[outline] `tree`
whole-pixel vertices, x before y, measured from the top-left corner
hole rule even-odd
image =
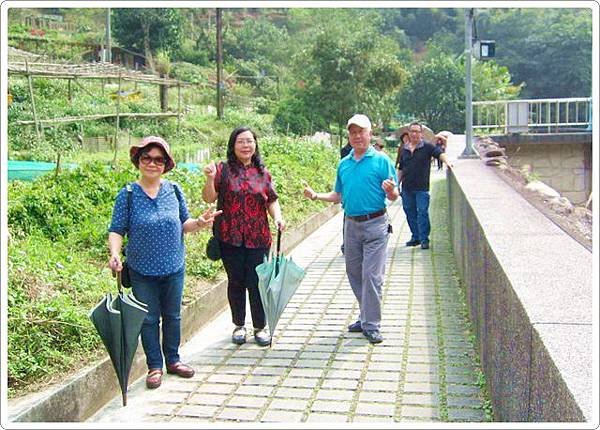
[[[183,30],[184,22],[182,14],[178,9],[164,8],[156,8],[154,9],[111,9],[111,26],[113,33],[118,42],[124,47],[143,51],[150,68],[154,73],[155,67],[153,57],[154,53],[160,50],[167,52],[179,46],[183,39]]]
[[[401,110],[414,118],[422,121],[433,130],[449,130],[455,132],[463,132],[465,117],[465,73],[464,56],[457,57],[432,44],[429,50],[428,59],[413,70],[406,86],[399,97]],[[519,96],[521,85],[512,85],[511,75],[506,67],[500,66],[493,61],[474,61],[472,70],[473,90],[473,100],[500,100],[513,99]]]
[[[515,82],[525,83],[523,96],[529,98],[573,97],[589,97],[591,93],[592,71],[592,22],[591,9],[566,9],[562,8],[536,9],[494,9],[478,13],[478,26],[480,35],[496,40],[496,62],[509,68]]]
[[[423,122],[433,130],[447,130],[458,132],[464,129],[464,109],[465,105],[464,86],[464,69],[458,61],[449,56],[441,56],[419,65],[412,73],[405,88],[400,97],[400,109],[412,115],[415,119]]]
[[[390,120],[395,109],[394,96],[404,82],[405,72],[399,59],[399,48],[396,40],[380,35],[377,29],[381,22],[381,16],[378,12],[346,9],[344,10],[306,10],[294,13],[291,18],[290,27],[294,29],[294,37],[291,41],[291,52],[295,52],[293,76],[303,83],[303,87],[293,91],[301,93],[300,99],[305,101],[309,105],[303,111],[319,116],[327,124],[334,123],[337,127],[341,138],[345,122],[353,113],[362,112],[370,116],[374,123],[382,125]]]

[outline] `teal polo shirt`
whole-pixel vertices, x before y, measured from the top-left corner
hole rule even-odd
[[[353,216],[366,215],[386,208],[385,200],[386,196],[381,184],[384,180],[391,177],[397,184],[397,176],[393,164],[388,156],[375,150],[372,145],[358,162],[354,157],[354,149],[338,163],[335,192],[340,193],[342,197],[342,205],[346,215]]]

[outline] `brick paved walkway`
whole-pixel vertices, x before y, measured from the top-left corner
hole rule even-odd
[[[145,389],[143,378],[130,385],[128,407],[120,407],[120,396],[92,417],[90,421],[119,422],[297,422],[485,421],[483,394],[478,384],[478,370],[465,316],[465,308],[455,275],[454,263],[446,227],[445,187],[443,174],[436,172],[432,176],[432,241],[430,250],[404,247],[404,242],[409,239],[408,227],[399,200],[389,208],[395,230],[389,242],[387,267],[383,299],[382,335],[386,338],[382,344],[372,345],[359,333],[347,333],[346,326],[357,319],[357,305],[346,278],[343,257],[340,252],[342,219],[340,214],[325,224],[292,252],[294,260],[307,269],[306,277],[286,309],[277,327],[272,348],[259,348],[252,340],[241,346],[230,344],[231,324],[228,310],[202,330],[182,348],[182,358],[197,368],[196,376],[188,380],[165,374],[162,387],[152,391]]]

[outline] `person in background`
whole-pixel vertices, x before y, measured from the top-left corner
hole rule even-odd
[[[409,139],[409,134],[407,130],[400,135],[398,146],[397,149],[397,155],[395,163],[395,168],[398,172],[398,168],[400,161],[400,157],[402,150],[403,146],[408,143]],[[399,174],[397,171],[398,176],[399,178]]]
[[[409,140],[407,144],[403,145],[398,166],[399,172],[399,181],[401,185],[401,194],[403,207],[411,233],[411,240],[406,242],[406,246],[416,246],[420,244],[422,249],[428,249],[430,244],[429,238],[430,230],[430,223],[428,211],[430,198],[429,191],[431,162],[432,158],[441,159],[448,168],[452,168],[445,153],[437,146],[422,139],[422,125],[416,121],[409,125]]]
[[[234,326],[232,342],[236,344],[246,343],[246,291],[248,291],[255,342],[262,347],[271,344],[271,337],[266,328],[266,319],[258,287],[258,276],[255,270],[269,251],[272,240],[267,215],[269,214],[279,230],[284,230],[285,226],[278,198],[269,172],[264,165],[260,155],[257,136],[248,126],[234,129],[229,138],[226,161],[216,164],[212,162],[204,168],[206,181],[202,194],[204,202],[213,203],[223,193],[223,213],[217,227],[222,259],[228,278],[227,294]],[[224,168],[227,170],[224,181]]]
[[[344,233],[346,270],[350,285],[359,304],[360,316],[356,322],[348,326],[349,332],[361,332],[372,344],[383,342],[383,337],[380,332],[382,287],[384,279],[388,237],[391,231],[385,204],[386,197],[392,201],[397,200],[396,174],[392,163],[386,155],[377,151],[370,145],[371,133],[371,123],[367,115],[357,114],[348,120],[347,127],[353,151],[338,163],[335,190],[327,193],[316,193],[308,184],[304,189],[304,196],[312,200],[318,200],[336,203],[342,202],[345,219]]]
[[[446,151],[448,135],[443,133],[450,133],[448,132],[441,132],[435,135],[435,144],[441,151],[443,153]],[[439,157],[438,159],[436,159],[438,170],[442,170],[443,166],[442,161]]]
[[[348,141],[340,150],[340,159],[342,159],[348,155],[352,149],[352,147],[349,140]]]
[[[141,175],[131,186],[131,192],[124,186],[117,195],[109,229],[108,242],[110,254],[109,267],[115,272],[120,272],[123,268],[120,256],[124,237],[128,236],[127,253],[128,268],[134,296],[149,307],[141,331],[141,338],[148,368],[146,386],[152,389],[160,386],[165,359],[167,372],[186,378],[194,376],[194,369],[180,361],[179,350],[181,334],[181,307],[184,284],[185,262],[184,233],[192,233],[210,226],[220,211],[213,213],[210,208],[198,218],[190,217],[184,196],[177,184],[162,178],[163,174],[174,168],[175,164],[168,143],[160,137],[149,136],[130,148],[130,159]],[[160,339],[159,324],[162,317],[162,346]]]

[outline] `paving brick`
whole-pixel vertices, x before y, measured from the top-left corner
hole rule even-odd
[[[306,367],[310,369],[323,369],[323,368],[327,362],[327,360],[312,360],[300,359],[302,360],[298,360],[294,366],[295,368]]]
[[[397,362],[385,362],[381,361],[383,362],[370,362],[369,365],[368,369],[370,370],[379,371],[386,371],[397,372],[401,370],[401,363]]]
[[[316,400],[313,404],[311,408],[311,412],[331,412],[346,413],[350,410],[351,403],[346,401],[344,402],[340,401],[324,400]]]
[[[216,406],[194,405],[184,405],[177,413],[178,416],[204,417],[212,417],[215,412],[217,411],[218,407]]]
[[[241,384],[237,389],[234,394],[243,395],[269,396],[275,388],[274,386],[254,385],[247,385]]]
[[[253,375],[272,376],[280,376],[287,371],[287,367],[274,367],[258,366],[252,371]]]
[[[428,407],[410,406],[402,406],[401,413],[402,417],[413,417],[431,419],[439,419],[439,413],[437,408]]]
[[[356,412],[357,414],[366,415],[376,415],[394,417],[395,405],[392,403],[369,403],[361,402],[357,404]]]
[[[431,406],[435,406],[439,405],[439,398],[438,394],[434,393],[410,394],[406,393],[402,395],[401,402],[404,405],[416,405]]]
[[[345,380],[333,379],[325,378],[321,387],[331,389],[342,389],[355,390],[358,385],[358,380]]]
[[[223,419],[239,421],[253,421],[258,417],[259,410],[254,408],[244,408],[230,407],[226,407],[218,414],[217,419]]]
[[[212,374],[207,380],[207,382],[212,383],[223,383],[236,384],[246,375],[236,374]]]
[[[467,409],[462,409],[448,408],[448,419],[451,421],[474,422],[481,422],[485,421],[485,414],[483,410],[466,408]]]
[[[365,375],[365,379],[368,380],[391,381],[395,382],[399,380],[401,376],[401,372],[393,372],[373,371],[368,371]]]
[[[356,379],[360,378],[361,374],[361,370],[341,370],[333,369],[328,372],[327,377],[329,378],[352,379]]]
[[[439,376],[436,371],[436,373],[421,373],[407,372],[405,378],[406,382],[411,382],[409,383],[418,382],[422,382],[439,383]]]
[[[286,411],[278,410],[271,410],[269,409],[264,415],[261,420],[261,422],[293,422],[297,423],[302,421],[303,413],[301,412]]]
[[[283,399],[275,398],[269,406],[269,409],[273,409],[294,410],[303,411],[307,408],[308,404],[308,400],[304,399]]]
[[[311,388],[313,388],[318,384],[318,379],[312,378],[307,378],[287,377],[282,383],[281,385],[287,387]]]
[[[267,402],[268,398],[264,397],[242,396],[232,396],[227,403],[227,407],[235,407],[260,408]]]
[[[291,377],[309,377],[316,378],[320,377],[323,373],[323,369],[322,367],[318,369],[308,368],[295,368],[291,370],[288,376]]]
[[[333,361],[331,364],[331,368],[334,369],[339,369],[358,370],[362,370],[365,364],[363,362],[343,361]]]
[[[278,388],[274,395],[275,397],[288,398],[302,398],[307,399],[311,397],[314,389],[308,388],[294,388],[282,387]],[[320,392],[323,390],[319,391]]]
[[[476,397],[448,396],[447,399],[447,403],[449,407],[464,407],[479,408],[483,408],[483,401]]]
[[[220,406],[227,399],[228,395],[212,394],[194,394],[189,398],[189,403],[193,404],[206,405],[213,405]]]
[[[235,385],[219,383],[220,384],[210,383],[206,383],[198,386],[198,392],[206,393],[229,394],[235,389]]]
[[[365,380],[362,386],[362,390],[377,391],[381,391],[396,392],[398,388],[398,382],[389,381],[369,380]]]
[[[271,376],[251,375],[244,381],[244,385],[260,385],[273,386],[277,385],[279,378],[278,376]]]
[[[374,391],[361,391],[358,399],[359,403],[362,402],[375,402],[388,403],[391,401],[395,400],[396,394],[394,393]]]
[[[475,385],[477,382],[477,377],[475,374],[471,373],[469,374],[448,374],[446,377],[446,381],[449,383],[462,384],[466,384]]]
[[[323,400],[341,400],[348,401],[352,400],[354,395],[354,391],[348,390],[343,390],[325,389],[323,388],[319,390],[318,389],[316,398]]]
[[[394,418],[390,416],[380,416],[360,415],[356,415],[353,419],[352,421],[355,422],[394,422]]]
[[[476,395],[480,394],[480,390],[478,386],[470,385],[465,385],[447,384],[447,391],[449,395],[454,394],[472,395]]]
[[[306,422],[347,422],[349,418],[345,415],[337,414],[312,413],[308,415]]]
[[[439,385],[430,383],[423,382],[419,382],[411,383],[413,382],[408,382],[404,384],[404,392],[429,393],[439,393]]]

